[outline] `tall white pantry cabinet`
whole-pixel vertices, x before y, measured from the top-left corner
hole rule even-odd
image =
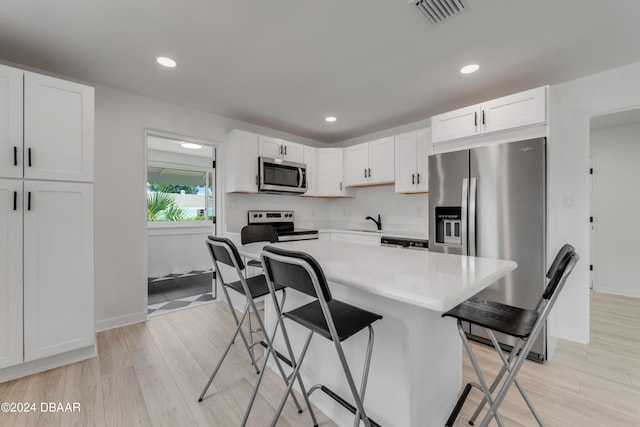
[[[93,205],[94,89],[83,85],[0,65],[0,382],[89,357],[95,355]]]

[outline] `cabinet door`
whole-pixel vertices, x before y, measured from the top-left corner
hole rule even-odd
[[[414,131],[395,136],[395,192],[410,193],[416,191],[417,165],[418,160],[417,155],[418,147],[417,132]]]
[[[367,184],[368,179],[369,157],[369,143],[364,143],[344,148],[344,170],[345,186],[354,186]]]
[[[343,148],[318,148],[318,190],[319,196],[332,196],[339,197],[345,194],[343,182]]]
[[[304,154],[303,161],[306,165],[307,183],[307,191],[304,196],[318,196],[318,162],[317,155],[318,149],[314,147],[310,147],[304,146],[303,150]]]
[[[21,178],[23,175],[23,164],[22,160],[23,146],[23,73],[24,71],[0,65],[0,177],[6,177]]]
[[[24,177],[29,178],[93,182],[94,90],[90,87],[25,71],[24,102],[24,152],[25,158]]]
[[[288,161],[300,163],[304,163],[304,145],[287,141],[283,141],[284,153],[284,159]]]
[[[372,184],[393,183],[395,178],[394,173],[395,166],[394,161],[395,152],[394,147],[394,141],[393,137],[386,137],[369,143],[369,165],[368,169],[369,183]]]
[[[417,131],[417,136],[416,167],[417,165],[416,174],[416,183],[415,192],[428,192],[428,157],[432,154],[431,133],[430,129],[422,129]]]
[[[226,161],[224,166],[225,172],[225,188],[226,192],[248,193],[257,193],[258,189],[258,135],[253,133],[237,130],[235,130],[226,135],[225,140],[224,152]]]
[[[489,101],[482,104],[483,124],[483,132],[491,132],[545,123],[546,121],[546,87],[538,88]]]
[[[282,158],[284,155],[283,143],[282,139],[259,135],[258,138],[258,150],[259,156],[271,158]]]
[[[480,109],[480,105],[474,105],[472,106],[463,108],[438,115],[431,118],[432,132],[432,142],[435,143],[474,135],[479,132],[479,122],[481,113]]]
[[[0,179],[0,369],[15,365],[23,362],[23,300],[22,273],[23,269],[22,210],[22,180]]]
[[[51,182],[43,181],[24,181],[24,360],[30,361],[95,344],[95,330],[93,292],[94,288],[93,269],[93,185],[84,183]]]

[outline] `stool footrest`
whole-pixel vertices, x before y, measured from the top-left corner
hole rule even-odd
[[[355,415],[356,413],[356,408],[337,394],[327,387],[322,385],[312,387],[308,395],[309,395],[318,388],[323,391],[326,395],[330,397],[350,412]],[[368,417],[371,426],[378,427],[382,427],[376,422]]]
[[[275,353],[278,358],[283,362],[288,365],[288,366],[293,368],[293,365],[291,361],[285,356],[276,350],[274,350]],[[262,340],[258,343],[261,345],[266,349],[268,349],[268,344],[264,341]]]
[[[454,424],[470,391],[472,387],[472,383],[467,383],[455,406],[445,424],[445,427],[452,427]]]

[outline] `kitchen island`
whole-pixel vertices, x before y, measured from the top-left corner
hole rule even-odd
[[[369,416],[383,426],[442,426],[455,402],[461,384],[462,350],[454,319],[442,319],[441,314],[482,290],[517,267],[515,262],[392,248],[368,246],[322,240],[275,243],[278,247],[305,252],[314,257],[322,267],[335,298],[380,314],[384,318],[374,324],[375,340],[365,404]],[[301,370],[307,388],[321,382],[351,402],[351,399],[332,343],[315,336]],[[342,343],[355,380],[359,385],[368,334],[361,333]],[[352,425],[354,416],[319,391],[312,395],[312,402],[340,426]],[[288,329],[296,352],[300,350],[306,331],[289,322]],[[240,247],[240,254],[250,259],[259,259],[264,243],[255,243]],[[266,328],[271,331],[275,323],[274,309],[267,298],[265,305]],[[307,301],[307,297],[288,292],[286,306],[287,310]],[[285,347],[279,335],[274,343],[281,352]]]

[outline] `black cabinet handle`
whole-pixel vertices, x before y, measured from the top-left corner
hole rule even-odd
[[[284,154],[286,157],[287,153],[287,146],[284,146]]]
[[[342,182],[340,182],[340,191],[342,191]]]
[[[415,184],[415,174],[412,174],[412,184]]]
[[[255,184],[256,186],[259,185],[258,178],[257,174],[255,177]]]
[[[420,175],[418,172],[417,177],[417,184],[420,184]]]
[[[371,177],[371,170],[372,169],[368,168],[368,177]]]
[[[29,211],[31,211],[31,193],[29,190],[28,194],[27,209]]]
[[[474,126],[477,126],[478,125],[477,118],[477,112],[474,112]]]
[[[365,167],[364,172],[364,176],[366,179],[367,175],[367,171]]]
[[[18,164],[17,156],[18,154],[18,150],[17,146],[12,147],[14,148],[14,166],[17,166]]]
[[[482,110],[482,125],[485,125],[485,112],[486,111]]]
[[[13,204],[13,210],[16,211],[17,211],[17,191],[14,191]]]
[[[28,148],[28,167],[31,167],[32,165],[32,155],[31,148]]]

